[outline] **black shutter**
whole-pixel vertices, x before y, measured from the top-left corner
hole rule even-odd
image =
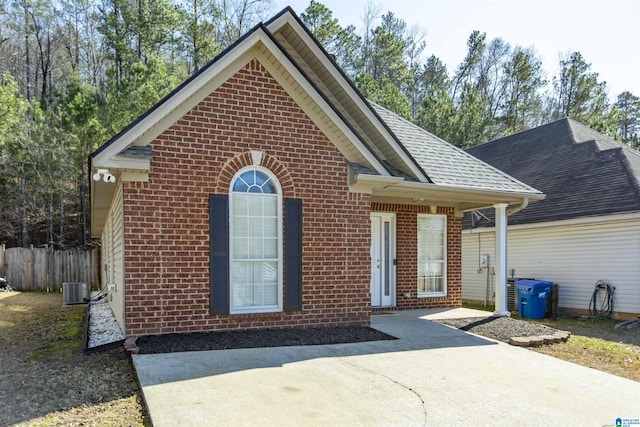
[[[229,211],[228,196],[211,194],[209,197],[209,216],[210,238],[210,314],[229,314]]]
[[[284,281],[285,285],[284,304],[284,311],[298,311],[302,310],[302,199],[284,199]]]

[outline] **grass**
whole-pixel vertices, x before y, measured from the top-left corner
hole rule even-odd
[[[636,381],[640,381],[640,347],[628,344],[612,342],[597,338],[586,337],[578,335],[574,335],[565,343],[536,348],[533,350],[542,353],[585,366],[603,371]]]
[[[144,408],[130,359],[122,348],[86,355],[82,353],[82,333],[85,311],[83,306],[62,307],[62,294],[56,293],[0,293],[0,359],[3,364],[0,376],[0,425],[39,426],[74,425],[96,426],[149,425],[148,417]]]
[[[31,352],[28,357],[31,360],[36,360],[47,357],[71,358],[76,353],[82,351],[82,340],[83,324],[85,312],[84,307],[66,307],[65,316],[50,316],[46,314],[41,314],[40,322],[56,326],[53,328],[49,328],[48,332],[54,332],[53,335],[48,335],[46,340],[41,341],[42,347]]]
[[[608,319],[586,320],[571,317],[560,317],[556,319],[531,320],[559,330],[569,331],[572,335],[566,343],[562,343],[534,348],[532,350],[571,362],[636,381],[640,381],[640,328],[628,330],[614,328],[619,321]],[[464,307],[493,311],[493,306],[485,308],[481,305],[464,303]],[[513,317],[518,318],[516,312]]]
[[[539,322],[551,327],[568,331],[572,333],[571,338],[565,343],[536,348],[535,351],[546,354],[575,363],[636,381],[640,381],[640,329],[616,329],[615,325],[620,322],[611,319],[589,320],[581,320],[573,318],[561,317],[555,320],[544,319]]]
[[[0,360],[3,366],[0,370],[0,425],[37,426],[77,425],[94,426],[147,426],[150,422],[143,404],[130,359],[121,348],[85,355],[80,352],[82,331],[85,308],[80,306],[62,307],[62,296],[58,293],[0,293]],[[545,319],[540,322],[555,328],[572,332],[572,336],[567,343],[544,346],[533,350],[556,357],[640,382],[640,329],[625,330],[615,329],[616,322],[611,320],[584,321],[568,318],[561,318],[556,320]],[[471,308],[486,309],[482,305]]]

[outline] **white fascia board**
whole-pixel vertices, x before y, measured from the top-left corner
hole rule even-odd
[[[150,164],[152,162],[148,159],[133,158],[124,156],[115,156],[107,160],[104,164],[98,165],[94,163],[93,166],[94,168],[117,169],[125,170],[148,171],[150,170]]]
[[[429,182],[425,174],[399,145],[395,138],[389,132],[370,108],[354,90],[351,84],[345,80],[342,74],[317,46],[314,42],[291,14],[286,13],[269,24],[267,28],[273,33],[283,26],[287,23],[291,25],[309,48],[347,93],[369,120],[386,139],[389,144],[415,175],[422,182]]]
[[[283,66],[306,92],[310,94],[326,115],[337,125],[340,130],[362,154],[378,173],[385,175],[390,175],[385,167],[370,151],[310,83],[266,33],[263,29],[259,28],[252,34],[216,62],[138,123],[98,155],[92,160],[94,165],[105,164],[110,160],[132,144],[139,145],[146,145],[175,121],[201,101],[234,74],[251,59],[260,56],[259,49],[252,49],[261,42]],[[170,116],[174,116],[174,120],[166,119]],[[312,117],[311,110],[305,111]]]
[[[120,173],[119,178],[122,182],[148,182],[149,180],[148,173],[135,171],[124,171]]]
[[[578,226],[583,225],[627,221],[640,220],[640,212],[631,212],[633,213],[614,214],[575,218],[565,220],[561,220],[513,225],[508,225],[508,230],[519,230],[536,229],[558,227]],[[494,232],[494,227],[479,227],[472,229],[467,229],[463,230],[463,234],[472,234]]]
[[[209,93],[201,93],[199,97],[194,96],[204,89],[212,79],[219,80],[214,78],[224,70],[230,67],[257,43],[262,39],[266,38],[263,30],[259,29],[247,37],[231,50],[221,57],[217,61],[166,100],[107,147],[93,159],[93,164],[103,164],[131,145],[147,145],[153,138],[144,138],[147,133],[165,118],[171,115],[181,104],[186,104],[183,110],[187,111],[204,99]],[[172,124],[167,121],[159,130],[155,130],[154,134],[158,135]],[[144,139],[145,143],[135,144],[138,139]]]
[[[385,176],[389,176],[389,173],[384,166],[366,146],[352,130],[348,125],[337,113],[334,109],[318,92],[315,88],[299,70],[295,66],[276,44],[269,37],[264,40],[265,46],[274,57],[286,70],[302,88],[306,93],[310,94],[315,102],[327,116],[349,140],[378,173]],[[304,103],[296,99],[299,105],[312,120],[317,114],[311,109],[306,109]],[[270,72],[276,70],[270,70],[268,64],[262,63]],[[284,81],[278,81],[282,86],[287,87]],[[278,80],[277,73],[272,73],[272,76]],[[320,121],[313,120],[317,125],[321,125]],[[298,98],[290,93],[291,97]]]
[[[470,201],[485,201],[490,204],[497,203],[515,203],[527,198],[531,201],[535,201],[544,199],[545,195],[541,193],[518,192],[495,190],[486,190],[463,187],[424,183],[407,181],[403,181],[397,186],[397,190],[411,192],[428,192],[434,194],[449,194],[457,200],[463,200],[464,197]]]
[[[363,174],[359,174],[353,173],[349,168],[349,188],[351,192],[373,194],[376,188],[384,188],[390,186],[395,186],[405,179],[401,177],[387,176]]]

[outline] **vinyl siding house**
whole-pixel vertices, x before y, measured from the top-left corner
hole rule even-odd
[[[553,281],[559,284],[559,307],[565,311],[583,314],[587,313],[596,282],[601,279],[614,286],[614,315],[621,317],[636,316],[640,311],[640,168],[640,153],[604,136],[573,120],[567,118],[549,124],[468,149],[468,153],[546,193],[546,198],[509,217],[507,263],[509,276]],[[463,242],[463,299],[473,301],[493,301],[494,277],[479,265],[480,255],[489,255],[491,265],[494,255],[494,228],[492,212],[487,211],[484,216],[467,214],[464,221]],[[485,297],[485,286],[488,282],[488,291]]]
[[[354,325],[368,325],[372,310],[460,306],[462,297],[461,244],[462,215],[466,210],[497,205],[497,215],[503,215],[507,206],[543,197],[542,193],[489,166],[379,106],[365,100],[289,8],[256,27],[90,156],[91,175],[98,174],[99,180],[92,182],[91,233],[102,240],[103,281],[114,316],[127,336],[195,331]]]

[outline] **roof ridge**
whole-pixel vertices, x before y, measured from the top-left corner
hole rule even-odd
[[[593,142],[599,151],[606,151],[614,149],[618,149],[625,146],[622,143],[574,119],[568,118],[568,121],[570,134],[572,137],[573,143],[580,144],[589,142]]]
[[[640,200],[640,153],[627,147],[621,145],[622,150],[620,150],[622,157],[622,163],[625,168],[628,177],[634,190],[637,199]],[[632,165],[632,160],[629,156],[633,154],[637,158],[633,159],[638,163],[635,168],[633,164]],[[623,148],[627,148],[626,150]]]
[[[554,124],[558,124],[559,122],[566,121],[569,117],[565,117],[538,126],[526,129],[520,130],[517,132],[497,138],[480,143],[468,148],[467,150],[470,149],[483,146],[504,140],[504,139],[522,135]]]
[[[640,153],[570,118],[565,118],[552,124],[543,125],[528,132],[506,137],[496,144],[474,147],[469,152],[541,190],[547,194],[545,201],[527,209],[515,217],[514,223],[528,223],[634,211],[640,211]]]

